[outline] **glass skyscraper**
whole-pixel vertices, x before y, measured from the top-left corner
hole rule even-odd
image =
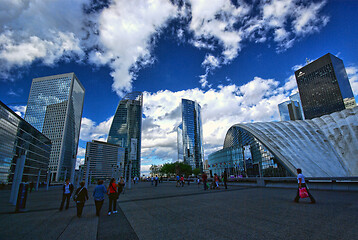
[[[295,72],[296,79],[302,104],[304,115],[306,119],[311,119],[356,106],[356,104],[346,71],[342,60],[329,53],[303,67]]]
[[[73,162],[76,158],[81,122],[85,90],[84,88],[74,73],[63,74],[37,78],[33,79],[25,115],[25,120],[52,140],[52,147],[49,166],[52,180],[59,181],[66,177],[71,177],[71,171],[74,171],[74,164]]]
[[[107,141],[109,143],[116,144],[121,147],[125,148],[125,157],[124,166],[127,172],[129,172],[129,160],[132,164],[131,177],[140,176],[141,158],[141,139],[142,117],[143,95],[141,92],[133,92],[127,94],[119,103],[115,114],[113,120],[109,133]],[[130,175],[126,174],[126,178]]]
[[[300,102],[299,93],[297,93],[290,96],[290,100],[288,101],[283,102],[278,105],[281,121],[299,120],[303,120],[301,103]]]
[[[178,134],[178,154],[180,158],[182,153],[184,163],[189,164],[193,169],[197,168],[203,171],[203,161],[204,157],[203,144],[202,125],[201,116],[201,108],[199,104],[194,101],[182,99],[181,107],[182,115],[182,123],[178,126],[177,130]],[[179,135],[182,134],[182,136]]]

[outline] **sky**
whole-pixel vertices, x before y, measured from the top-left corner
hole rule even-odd
[[[205,160],[209,154],[222,148],[227,130],[234,124],[248,122],[279,121],[278,105],[298,90],[293,71],[330,52],[343,60],[356,100],[358,100],[358,13],[358,1],[352,0],[236,0],[171,0],[114,0],[110,1],[88,0],[1,0],[0,5],[0,100],[17,112],[20,116],[24,116],[32,78],[74,72],[86,89],[77,160],[80,165],[84,160],[86,142],[93,140],[106,141],[113,116],[120,100],[127,92],[142,91],[144,96],[141,163],[143,173],[147,173],[151,164],[161,164],[177,160],[176,126],[181,121],[180,104],[182,97],[196,101],[202,106],[203,139]]]

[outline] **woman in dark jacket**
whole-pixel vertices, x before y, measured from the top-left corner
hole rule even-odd
[[[80,217],[81,217],[83,208],[85,203],[85,201],[89,199],[88,195],[88,191],[87,190],[84,186],[85,186],[85,183],[81,181],[80,186],[76,191],[75,194],[75,198],[77,209],[77,216]]]

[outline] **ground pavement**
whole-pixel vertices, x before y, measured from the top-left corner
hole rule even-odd
[[[99,218],[95,216],[95,209],[92,197],[93,185],[89,190],[90,200],[86,202],[82,217],[77,219],[75,205],[72,200],[69,210],[58,211],[61,199],[61,188],[55,186],[48,191],[41,189],[28,195],[27,212],[14,214],[14,206],[7,204],[10,192],[5,190],[0,191],[0,239],[143,239],[283,239],[357,239],[358,231],[356,224],[358,217],[358,192],[318,191],[311,191],[318,203],[310,205],[309,200],[304,200],[297,204],[292,201],[297,191],[290,189],[283,189],[230,186],[228,190],[223,189],[205,191],[194,184],[176,187],[174,183],[164,182],[155,187],[149,183],[145,182],[133,186],[133,188],[120,195],[118,202],[118,213],[107,217],[108,201],[107,197]]]

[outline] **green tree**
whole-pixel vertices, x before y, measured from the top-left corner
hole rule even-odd
[[[153,165],[150,167],[150,173],[153,175],[157,175],[159,173],[160,167],[161,166],[155,165],[151,164]]]
[[[195,176],[199,175],[201,171],[200,170],[199,168],[195,168],[193,171],[193,173]]]

